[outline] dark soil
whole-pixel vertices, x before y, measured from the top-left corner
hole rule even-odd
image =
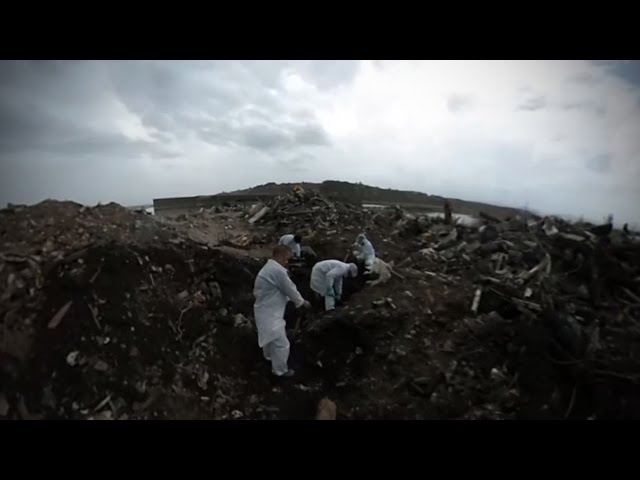
[[[381,286],[366,285],[364,275],[344,280],[343,299],[336,310],[326,313],[318,300],[309,312],[288,306],[285,316],[291,339],[290,366],[297,372],[294,380],[275,379],[258,346],[253,319],[253,282],[264,261],[205,247],[157,226],[135,228],[137,219],[113,205],[86,212],[76,205],[46,203],[31,211],[3,214],[0,224],[7,255],[3,253],[0,272],[8,281],[0,290],[1,344],[0,393],[10,406],[5,418],[98,419],[313,419],[319,399],[327,396],[338,404],[338,419],[640,419],[639,328],[638,286],[640,250],[637,245],[580,241],[566,237],[547,238],[538,232],[497,231],[500,238],[482,243],[476,230],[462,227],[456,245],[444,247],[438,244],[451,227],[414,219],[405,222],[394,209],[376,225],[367,215],[342,218],[342,231],[329,224],[304,235],[318,257],[290,266],[291,276],[305,298],[315,299],[308,282],[314,261],[332,258],[344,260],[356,235],[364,229],[383,259],[395,262],[405,279],[394,277]],[[520,277],[539,264],[548,252],[552,261],[548,270],[522,284]],[[26,230],[30,220],[47,223],[47,232],[30,244]],[[125,231],[122,242],[113,231],[101,242],[99,233],[115,222]],[[80,217],[91,234],[74,237],[63,225],[77,227]],[[483,289],[477,313],[469,311],[476,291]],[[70,307],[55,326],[51,321],[70,301]],[[18,235],[10,223],[19,220],[26,231]],[[64,216],[59,226],[54,215]]]

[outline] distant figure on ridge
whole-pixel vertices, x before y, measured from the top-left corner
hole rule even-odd
[[[450,225],[452,222],[452,211],[450,203],[448,200],[445,200],[444,205],[444,220],[445,224]]]

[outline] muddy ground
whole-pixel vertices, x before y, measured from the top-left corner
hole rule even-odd
[[[2,326],[0,376],[0,417],[16,419],[313,419],[320,399],[327,396],[337,404],[337,419],[587,419],[640,417],[639,357],[640,311],[638,245],[616,238],[606,244],[584,232],[588,226],[558,225],[563,236],[547,236],[535,221],[517,220],[483,229],[442,225],[440,221],[414,217],[392,208],[376,214],[314,197],[301,203],[285,197],[261,222],[247,223],[254,213],[232,206],[224,212],[203,212],[177,220],[157,219],[113,205],[88,209],[74,204],[51,202],[0,214],[2,252],[0,302]],[[315,254],[289,270],[304,297],[312,298],[308,284],[311,266],[318,259],[345,258],[356,235],[366,230],[382,259],[394,262],[403,279],[395,276],[383,285],[369,286],[363,277],[346,280],[343,301],[334,312],[326,313],[318,306],[305,314],[288,307],[286,317],[292,341],[290,365],[297,373],[295,380],[274,380],[258,346],[253,321],[253,280],[280,234],[300,231]],[[476,310],[471,307],[479,289],[481,293]],[[194,232],[218,232],[210,238]]]

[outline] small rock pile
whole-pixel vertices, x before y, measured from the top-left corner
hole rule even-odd
[[[514,386],[526,390],[526,406],[522,406],[521,415],[545,409],[563,410],[559,417],[585,418],[595,412],[596,418],[638,418],[640,414],[632,405],[640,396],[636,382],[640,377],[640,362],[636,354],[640,339],[637,335],[640,318],[640,246],[615,232],[605,238],[593,234],[598,228],[585,224],[574,225],[557,220],[528,220],[514,218],[504,222],[491,221],[480,227],[449,227],[423,219],[415,239],[418,251],[399,264],[414,279],[426,278],[450,289],[467,289],[468,310],[464,316],[464,326],[451,333],[451,341],[468,347],[480,338],[479,353],[485,359],[500,352],[493,377],[504,378],[504,401],[513,406]],[[489,407],[471,418],[502,418],[498,398]],[[481,356],[467,358],[481,362]]]
[[[334,202],[327,198],[314,192],[299,193],[276,197],[266,205],[258,203],[249,213],[253,216],[248,220],[252,224],[260,222],[267,223],[274,223],[280,227],[289,229],[310,228],[315,230],[354,224],[361,224],[366,223],[371,214],[359,206],[338,202]]]

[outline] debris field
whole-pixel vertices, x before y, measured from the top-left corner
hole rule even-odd
[[[277,197],[268,203],[251,206],[233,205],[168,219],[135,212],[115,204],[88,208],[71,202],[48,201],[32,206],[9,207],[0,213],[0,419],[23,419],[601,419],[640,418],[640,243],[616,230],[610,233],[586,224],[572,224],[553,218],[515,217],[502,221],[484,213],[478,226],[451,225],[438,218],[407,213],[396,207],[372,211],[310,193]],[[290,265],[291,276],[305,298],[313,299],[308,280],[315,261],[331,258],[348,261],[354,238],[363,231],[373,243],[378,257],[390,264],[396,274],[373,286],[364,276],[345,280],[343,299],[332,313],[317,306],[307,313],[288,307],[286,316],[291,340],[290,366],[296,370],[296,378],[284,381],[273,378],[257,344],[253,315],[253,280],[281,234],[295,232],[303,235],[304,260]],[[221,235],[194,234],[197,229],[225,232]]]

